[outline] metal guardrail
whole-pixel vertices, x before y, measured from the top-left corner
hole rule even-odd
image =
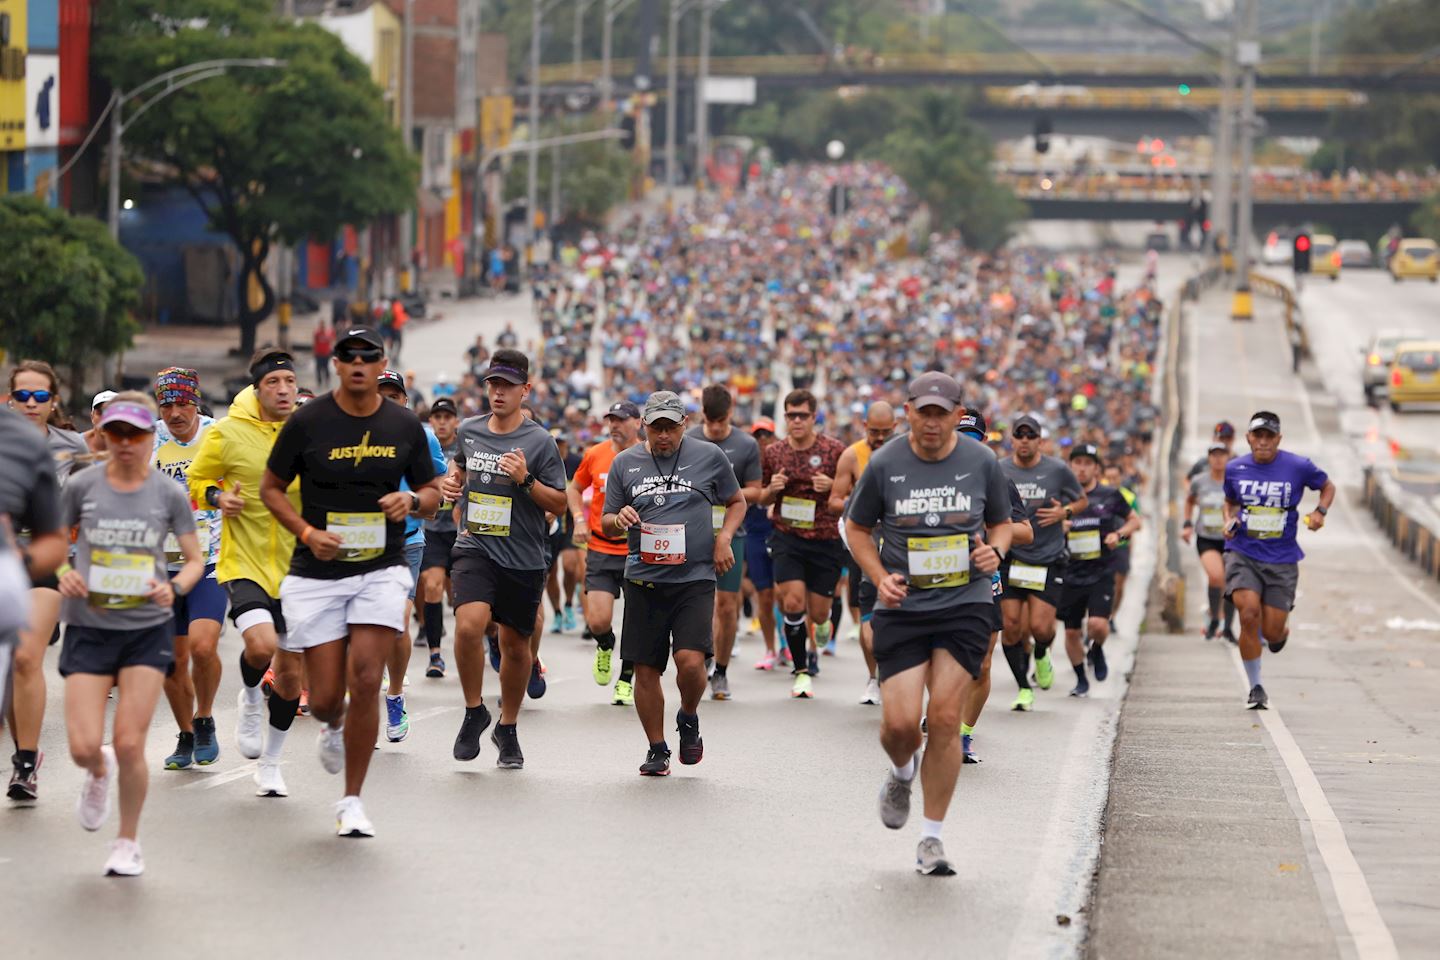
[[[1413,495],[1403,491],[1393,479],[1376,470],[1375,466],[1367,466],[1364,471],[1363,495],[1367,507],[1395,548],[1420,567],[1431,580],[1440,580],[1440,531],[1416,515]]]
[[[1074,89],[1070,87],[989,86],[984,89],[984,98],[989,105],[1011,108],[1101,110],[1209,110],[1219,106],[1220,96],[1219,88],[1195,87],[1182,96],[1175,87],[1114,88],[1104,87]],[[1361,108],[1368,103],[1368,97],[1360,92],[1330,89],[1259,88],[1255,92],[1256,109],[1262,111],[1295,111],[1318,112]]]
[[[1112,176],[1107,172],[1080,175],[1054,174],[1046,178],[1014,169],[996,170],[995,181],[1008,186],[1022,200],[1069,200],[1143,202],[1189,202],[1197,190],[1192,180],[1209,181],[1209,172],[1195,169],[1157,168],[1153,173]],[[1325,204],[1421,202],[1440,191],[1440,177],[1420,177],[1384,183],[1365,182],[1356,184],[1321,182],[1299,183],[1283,179],[1255,177],[1252,196],[1258,202],[1279,203],[1288,202]]]

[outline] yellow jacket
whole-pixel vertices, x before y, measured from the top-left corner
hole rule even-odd
[[[288,571],[295,537],[280,525],[261,500],[260,484],[271,449],[284,422],[263,421],[253,386],[247,386],[234,400],[227,416],[209,427],[188,473],[189,492],[196,504],[204,504],[206,491],[211,487],[233,490],[238,482],[246,504],[239,516],[224,517],[216,575],[221,584],[233,580],[253,580],[272,597],[278,597],[281,581]],[[300,510],[299,481],[297,477],[286,492],[296,509]]]

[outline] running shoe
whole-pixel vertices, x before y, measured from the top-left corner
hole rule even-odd
[[[634,696],[633,685],[631,682],[623,680],[617,680],[611,705],[634,706]]]
[[[777,664],[778,658],[775,652],[767,650],[762,656],[754,665],[754,669],[765,671],[772,671]]]
[[[442,678],[445,676],[446,664],[442,656],[438,651],[430,655],[426,674],[427,678]]]
[[[1043,690],[1047,690],[1052,687],[1054,679],[1053,663],[1048,649],[1044,656],[1035,659],[1035,666],[1034,677],[1036,685]]]
[[[907,822],[910,810],[913,779],[908,781],[898,778],[892,770],[887,772],[885,781],[879,795],[878,803],[881,822],[888,828],[899,830]]]
[[[309,717],[311,713],[308,697],[308,690],[302,688],[297,707],[297,716],[304,717]],[[407,678],[407,686],[408,684],[408,676]]]
[[[275,680],[275,675],[272,667],[267,667],[262,679],[260,686],[262,697],[268,699],[273,692]]]
[[[361,800],[358,796],[347,796],[335,804],[336,818],[336,831],[338,836],[352,838],[373,838],[375,834],[373,825],[366,816]]]
[[[1089,684],[1087,680],[1076,685],[1069,693],[1069,697],[1082,698],[1087,698],[1089,693]]]
[[[703,740],[700,735],[698,717],[693,717],[687,722],[682,714],[677,712],[676,719],[679,738],[679,757],[681,764],[688,765],[699,764],[703,756]]]
[[[820,671],[819,656],[817,651],[808,651],[807,656],[807,666],[806,671],[811,677],[818,676]]]
[[[721,674],[715,674],[710,678],[711,688],[711,699],[719,701],[727,701],[731,699],[730,689],[728,683],[728,676]],[[683,745],[682,747],[682,758],[683,756]]]
[[[396,697],[391,697],[387,695],[385,699],[387,716],[386,735],[388,740],[394,744],[405,740],[409,732],[410,724],[403,695]]]
[[[1033,709],[1034,701],[1034,693],[1032,689],[1028,688],[1023,688],[1018,691],[1017,696],[1011,707],[1012,711],[1021,712],[1028,712]]]
[[[662,777],[670,774],[671,752],[657,747],[651,747],[647,752],[647,757],[638,770],[642,776]]]
[[[824,656],[835,656],[837,651],[837,640],[832,636],[827,642],[822,651]]]
[[[1277,641],[1268,639],[1266,641],[1269,651],[1273,654],[1281,652],[1288,642],[1289,635],[1287,631],[1286,635]]]
[[[614,648],[607,650],[596,646],[592,667],[592,677],[597,685],[608,686],[610,682],[613,670],[612,665]]]
[[[881,701],[881,694],[879,682],[875,677],[871,677],[867,681],[865,692],[859,702],[866,705],[880,705]]]
[[[538,658],[532,662],[531,674],[527,686],[527,695],[532,699],[541,699],[547,691],[547,682],[544,678],[542,665]]]
[[[1204,639],[1209,640],[1214,640],[1219,631],[1220,623],[1219,619],[1211,619],[1203,633]]]
[[[281,798],[288,797],[288,790],[281,774],[279,761],[262,757],[258,762],[253,778],[256,785],[256,796],[267,798]]]
[[[916,870],[920,874],[928,876],[953,876],[956,872],[947,859],[941,839],[937,837],[927,837],[921,839],[917,849]]]
[[[1252,687],[1247,702],[1248,709],[1255,710],[1268,710],[1268,696],[1262,685],[1257,684]]]
[[[344,740],[344,727],[336,729],[327,724],[322,723],[317,740],[317,748],[320,762],[324,770],[332,775],[340,773],[344,768],[345,763]]]
[[[194,750],[194,760],[197,765],[206,766],[213,764],[217,761],[220,753],[215,722],[213,717],[194,717],[193,722]]]
[[[182,770],[190,767],[194,761],[195,735],[191,732],[180,732],[177,737],[177,745],[175,751],[164,760],[164,770]]]
[[[812,697],[812,686],[813,682],[811,676],[807,673],[802,671],[794,675],[794,680],[791,693],[792,698],[801,699],[808,699]]]
[[[490,725],[492,717],[483,703],[473,708],[466,708],[461,727],[454,742],[453,753],[454,759],[462,761],[474,760],[481,753],[480,737]]]
[[[237,694],[236,742],[239,753],[246,759],[256,759],[261,755],[265,708],[263,699],[252,704],[248,702],[245,696],[246,691],[243,687]]]
[[[115,776],[118,764],[113,747],[107,744],[100,748],[105,772],[99,777],[95,777],[87,770],[85,774],[81,792],[77,804],[77,816],[82,827],[89,831],[96,831],[104,824],[109,815],[111,807],[110,786]]]
[[[491,742],[497,748],[498,754],[496,766],[507,769],[522,769],[524,764],[524,758],[518,741],[518,737],[515,725],[505,726],[498,723],[491,735]]]
[[[962,741],[963,764],[975,764],[980,762],[973,752],[973,735],[963,733],[961,737]]]
[[[758,634],[762,628],[757,617],[751,617],[748,622],[748,632],[752,634]]]
[[[143,875],[144,864],[140,846],[137,841],[123,838],[118,838],[112,842],[110,855],[105,865],[105,877],[131,877]]]
[[[780,648],[779,661],[783,662],[786,667],[793,667],[794,663],[793,656],[787,645]]]
[[[1087,657],[1091,664],[1096,680],[1102,682],[1108,678],[1108,666],[1102,644],[1094,642],[1087,653]]]
[[[501,658],[501,653],[497,637],[492,637],[487,635],[486,639],[489,661],[492,669],[497,672],[500,670]]]
[[[564,631],[573,631],[577,625],[577,621],[574,607],[566,605],[563,609],[562,619]]]
[[[12,801],[23,802],[31,802],[36,800],[38,796],[38,771],[43,761],[44,755],[43,750],[37,750],[34,764],[22,767],[18,762],[14,763],[14,767],[8,788],[7,795]]]
[[[1227,626],[1223,630],[1222,637],[1230,643],[1238,645],[1238,639],[1232,628]]]

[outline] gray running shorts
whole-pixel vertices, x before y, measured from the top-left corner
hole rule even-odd
[[[1269,563],[1256,560],[1236,550],[1227,550],[1224,555],[1225,569],[1225,593],[1227,597],[1239,590],[1251,590],[1259,594],[1263,605],[1288,612],[1292,609],[1298,585],[1298,563]]]

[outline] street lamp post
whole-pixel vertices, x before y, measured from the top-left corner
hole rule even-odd
[[[1232,319],[1253,319],[1253,304],[1249,281],[1250,251],[1253,229],[1252,178],[1253,151],[1256,128],[1254,101],[1256,74],[1260,59],[1260,44],[1258,30],[1258,0],[1244,0],[1243,40],[1237,46],[1236,61],[1243,71],[1240,142],[1241,151],[1239,169],[1239,204],[1236,243],[1236,284],[1232,304]]]
[[[531,0],[532,11],[529,77],[529,124],[531,132],[529,138],[533,144],[538,138],[540,111],[539,92],[540,45],[543,16],[557,5],[560,0]],[[527,154],[527,208],[526,255],[521,259],[521,275],[527,279],[531,274],[530,258],[533,252],[536,223],[536,211],[538,200],[538,148],[531,148]]]
[[[837,173],[835,185],[834,216],[837,222],[844,215],[845,197],[845,188],[841,176]],[[845,144],[837,139],[833,139],[826,144],[826,156],[833,162],[839,162],[845,154]]]
[[[678,29],[681,18],[701,0],[670,0],[668,39],[668,67],[666,109],[666,206],[672,206],[676,179],[676,112],[678,93]]]
[[[711,15],[716,4],[715,0],[699,0],[701,12],[698,73],[695,83],[696,174],[694,179],[698,190],[706,185],[706,166],[708,158],[708,105],[706,101],[706,85],[708,81],[711,37]]]
[[[613,97],[613,82],[611,69],[614,21],[620,12],[631,4],[634,0],[605,0],[605,5],[602,29],[602,43],[600,91],[602,109],[609,110]]]

